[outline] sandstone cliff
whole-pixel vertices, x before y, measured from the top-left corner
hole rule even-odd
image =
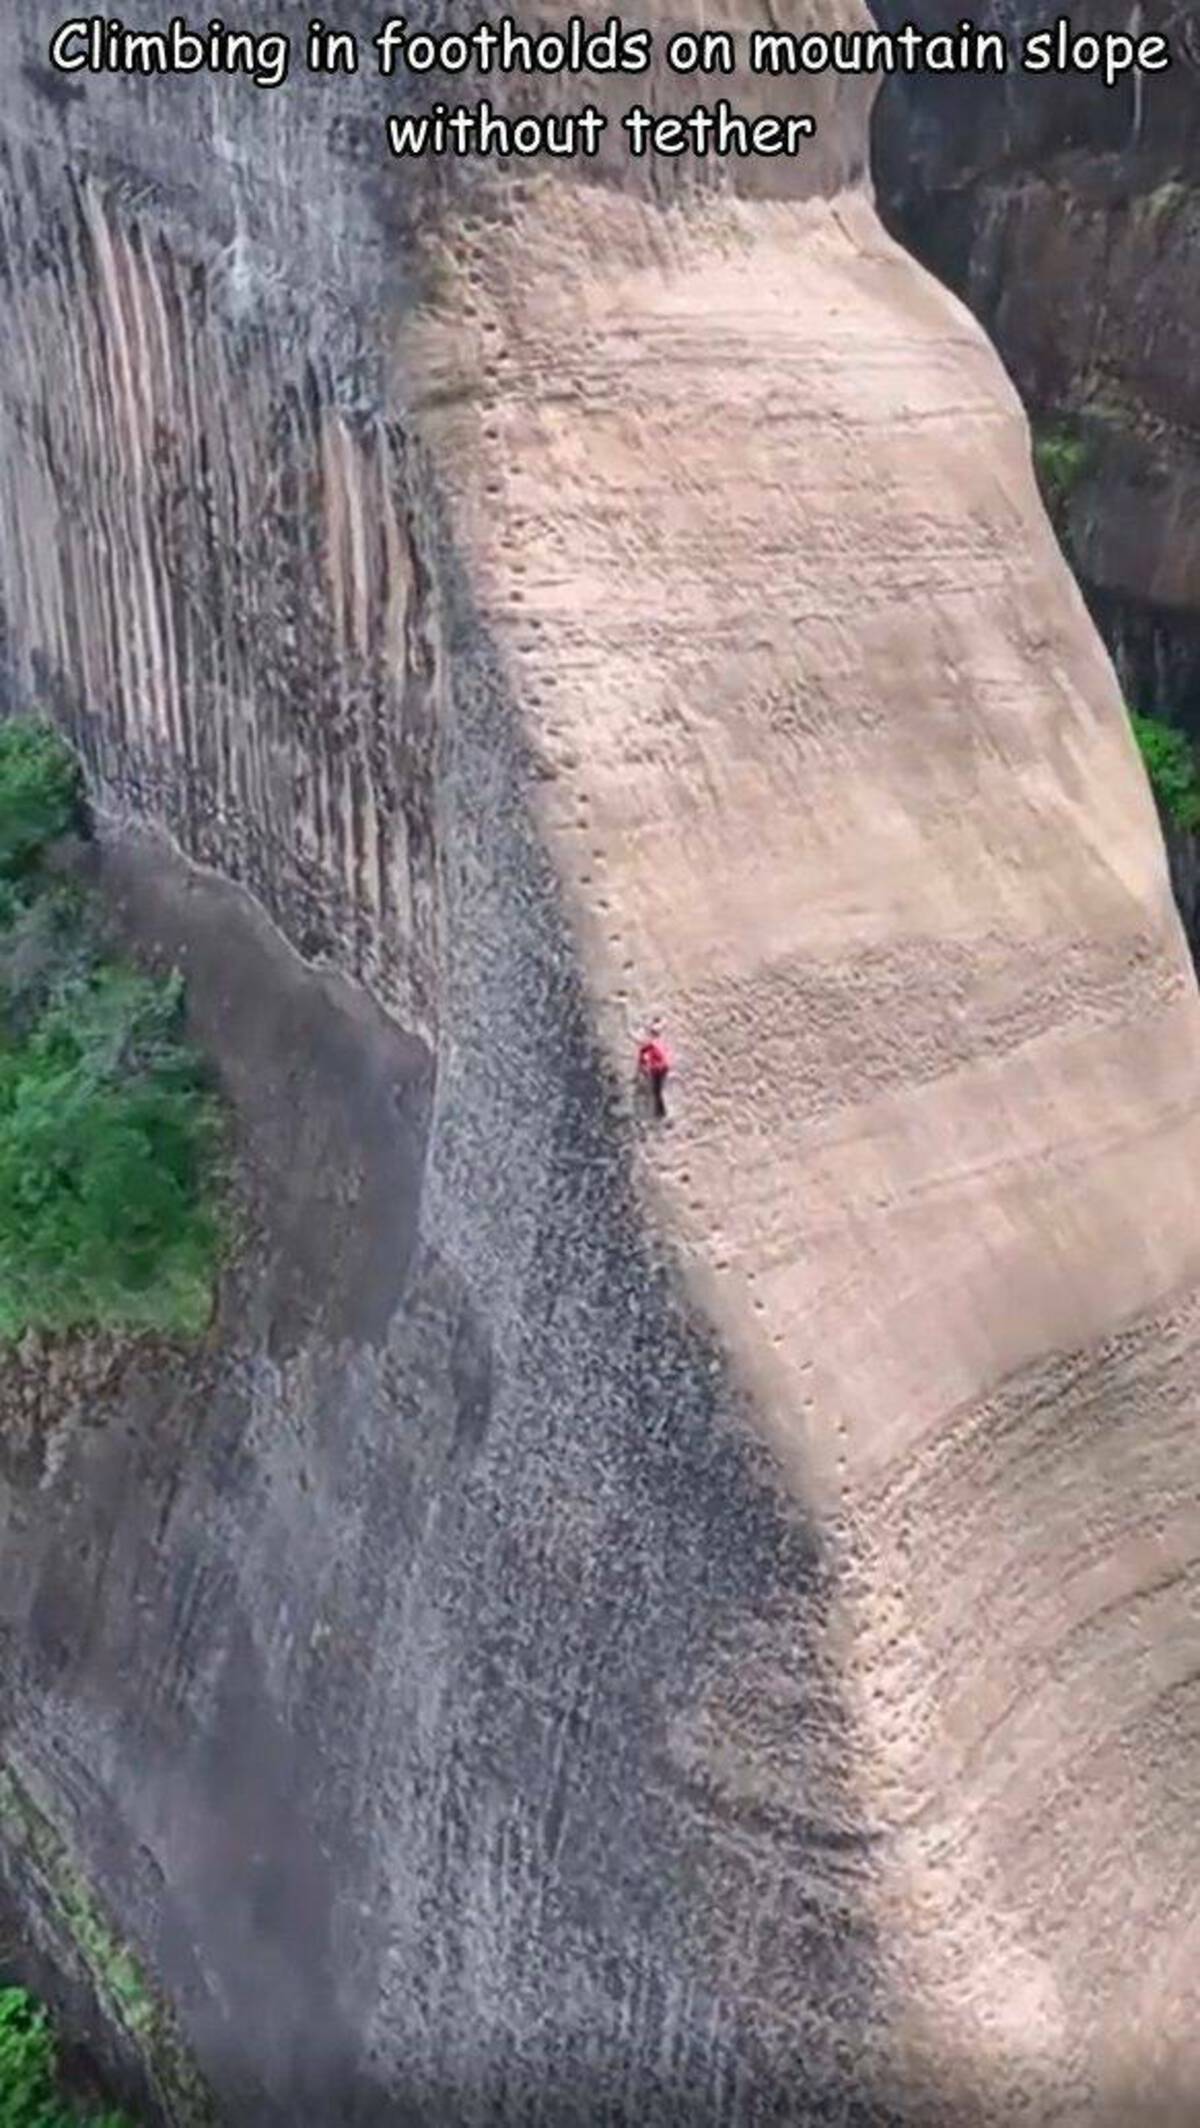
[[[1200,739],[1200,380],[1193,329],[1200,298],[1200,47],[1192,18],[1154,0],[1137,11],[1143,27],[1170,35],[1173,64],[1106,90],[1096,78],[1011,75],[1005,80],[893,79],[878,102],[875,131],[881,199],[888,225],[968,303],[995,342],[1042,433],[1071,435],[1079,470],[1062,502],[1063,541],[1132,704],[1147,712],[1166,713]],[[1191,881],[1197,857],[1184,838],[1174,852],[1174,877],[1195,948],[1200,941]],[[1013,38],[1063,12],[1047,0],[1021,0],[1004,15]],[[1088,8],[1086,28],[1126,28],[1129,10],[1102,0]],[[917,11],[923,23],[956,22],[960,10],[935,2]],[[875,0],[883,23],[906,18],[912,10]]]
[[[397,177],[380,158],[378,90],[60,87],[40,67],[55,7],[17,0],[5,25],[0,243],[0,587],[9,700],[49,702],[81,741],[106,812],[99,864],[129,931],[188,969],[194,1013],[235,1103],[252,1201],[251,1235],[207,1350],[96,1369],[84,1403],[44,1390],[33,1353],[6,1373],[1,1564],[5,1878],[26,1926],[141,2048],[166,2118],[196,2118],[192,2084],[129,2012],[80,1884],[168,2000],[225,2119],[239,2123],[909,2123],[1192,2121],[1200,2075],[1196,2035],[1197,1395],[1200,1016],[1153,814],[1110,669],[1037,500],[1020,406],[975,324],[880,231],[865,183],[866,88],[824,95],[815,152],[788,172],[740,171],[743,196],[657,168]],[[628,1105],[631,1032],[657,1006],[681,1056],[670,1130],[648,1137]]]

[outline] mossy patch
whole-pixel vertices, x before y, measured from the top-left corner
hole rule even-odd
[[[167,2120],[176,2128],[217,2128],[215,2108],[169,2011],[156,1996],[133,1953],[112,1927],[81,1871],[75,1866],[66,1844],[9,1763],[0,1765],[0,1839],[34,1888],[58,1956],[86,1977],[102,2015],[129,2040]]]
[[[1095,462],[1095,444],[1072,422],[1062,419],[1035,428],[1033,447],[1034,465],[1047,508],[1054,519],[1061,520],[1075,491]]]
[[[134,2128],[126,2116],[117,2112],[84,2115],[68,2102],[61,2091],[57,2047],[47,2015],[22,1988],[0,1988],[0,2128]]]

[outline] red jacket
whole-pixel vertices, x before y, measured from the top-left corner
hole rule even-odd
[[[638,1067],[640,1072],[647,1076],[666,1072],[669,1068],[669,1057],[666,1048],[659,1039],[651,1038],[643,1042],[638,1051]]]

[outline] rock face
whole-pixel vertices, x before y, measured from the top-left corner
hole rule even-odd
[[[1063,541],[1132,704],[1167,715],[1200,739],[1200,373],[1194,324],[1200,303],[1200,40],[1193,20],[1156,0],[1138,10],[1142,29],[1169,35],[1173,64],[1106,89],[1096,77],[1011,74],[986,81],[928,74],[891,79],[875,115],[876,166],[887,225],[968,303],[996,344],[1036,423],[1050,436],[1069,433],[1078,443],[1077,472],[1062,500]],[[1063,13],[1047,0],[1019,0],[1002,14],[1014,42]],[[1200,944],[1189,886],[1197,855],[1181,837],[1173,871],[1195,950]],[[1086,29],[1127,28],[1128,9],[1103,1],[1088,8]],[[916,10],[921,23],[954,25],[961,11],[937,0]],[[875,12],[886,27],[913,16],[910,8],[876,0]]]
[[[188,969],[196,1027],[220,1059],[248,1172],[247,1242],[203,1353],[135,1355],[48,1411],[10,1370],[3,1437],[4,1870],[25,1927],[122,2002],[63,1882],[84,1880],[176,2014],[225,2119],[238,2123],[1008,2124],[1194,2121],[1197,2056],[1197,1399],[1200,1008],[1116,683],[1038,503],[1019,403],[971,319],[881,233],[864,184],[865,86],[824,89],[811,157],[738,169],[739,194],[661,166],[396,175],[381,157],[378,84],[61,88],[40,59],[58,9],[18,0],[6,22],[0,210],[0,582],[10,700],[49,703],[80,739],[106,811],[98,865],[128,934]],[[631,1036],[655,1007],[679,1056],[669,1128],[655,1134],[630,1103]],[[183,2084],[157,2056],[147,2066],[167,2118],[193,2117]]]

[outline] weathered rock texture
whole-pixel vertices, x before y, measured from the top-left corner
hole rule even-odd
[[[1072,433],[1082,447],[1079,475],[1063,498],[1063,541],[1132,704],[1178,721],[1200,741],[1200,367],[1195,336],[1200,304],[1200,37],[1194,17],[1159,0],[1147,0],[1135,16],[1142,29],[1169,35],[1173,64],[1106,89],[1095,76],[1010,73],[1005,77],[895,76],[880,96],[875,113],[876,168],[887,225],[969,304],[997,345],[1037,426],[1047,435]],[[1022,32],[1047,25],[1063,12],[1055,0],[1009,0],[994,15],[1018,47]],[[1173,874],[1195,950],[1200,940],[1189,883],[1197,860],[1189,838],[1173,838]],[[1127,29],[1133,16],[1115,0],[1093,0],[1078,27]],[[929,0],[914,13],[925,26],[954,26],[961,8]],[[901,0],[874,0],[875,12],[886,27],[915,15]]]
[[[1020,406],[976,326],[880,232],[864,187],[865,85],[825,91],[817,147],[792,171],[738,170],[743,198],[659,170],[398,176],[382,163],[376,89],[88,86],[68,100],[35,69],[55,8],[20,0],[5,20],[0,572],[11,699],[50,701],[80,739],[109,816],[100,865],[127,930],[183,964],[240,1121],[252,1237],[200,1358],[133,1355],[84,1412],[21,1418],[4,1447],[3,1750],[8,1770],[173,2004],[227,2119],[239,2123],[909,2123],[1194,2121],[1197,2101],[1198,1339],[1200,1018],[1154,818],[1110,669],[1036,499]],[[656,1005],[681,1056],[670,1129],[652,1136],[628,1104],[631,1030]],[[6,1874],[43,1940],[63,1902],[12,1844]],[[151,2064],[168,2114],[187,2113],[166,2068]]]

